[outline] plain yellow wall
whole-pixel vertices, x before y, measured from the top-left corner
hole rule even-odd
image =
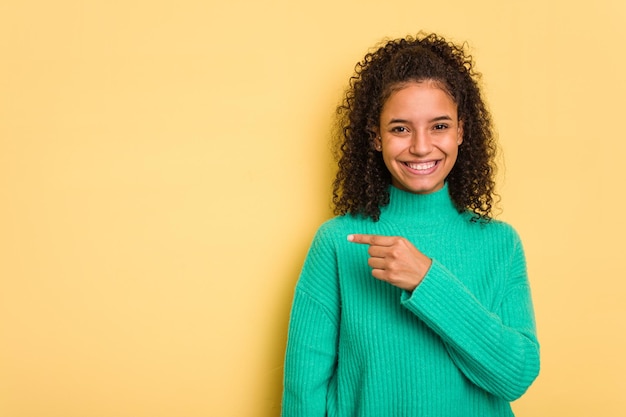
[[[267,417],[279,415],[283,356],[292,290],[309,242],[318,224],[330,216],[329,191],[334,166],[327,146],[334,108],[357,60],[378,40],[427,30],[470,42],[485,80],[485,91],[498,127],[506,170],[501,170],[502,218],[514,224],[525,241],[535,300],[543,359],[541,375],[525,397],[513,405],[519,416],[626,416],[626,324],[623,199],[626,147],[624,128],[626,5],[622,0],[507,2],[503,1],[327,0],[306,1],[25,1],[0,3],[0,417],[205,417]]]

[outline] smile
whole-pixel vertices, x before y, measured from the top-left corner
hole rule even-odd
[[[421,171],[426,171],[431,169],[437,165],[438,161],[427,161],[429,162],[419,163],[404,162],[402,163],[412,170]]]

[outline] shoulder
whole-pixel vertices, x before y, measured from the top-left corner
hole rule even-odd
[[[372,223],[371,220],[361,217],[346,214],[332,218],[326,221],[319,226],[314,236],[311,245],[311,249],[316,248],[321,250],[337,252],[338,248],[347,245],[347,236],[354,233],[365,233],[364,225]]]
[[[510,224],[501,220],[497,220],[493,219],[486,225],[492,228],[493,232],[501,236],[506,239],[516,243],[520,241],[520,237],[516,229]]]
[[[514,227],[510,224],[502,220],[494,219],[493,218],[487,221],[481,219],[477,219],[475,215],[469,211],[461,212],[461,216],[469,227],[473,228],[477,230],[483,230],[486,232],[503,234],[513,236],[518,236],[517,232]]]
[[[492,242],[496,244],[513,247],[521,245],[521,240],[518,231],[510,224],[502,220],[492,219],[486,222],[484,221],[473,219],[471,214],[467,213],[463,216],[465,219],[464,223],[466,229],[481,239]]]
[[[331,239],[339,237],[345,240],[348,234],[355,233],[356,230],[360,230],[364,225],[372,223],[370,219],[359,216],[355,216],[348,214],[344,215],[338,216],[328,220],[321,224],[317,231],[316,236],[328,239]]]

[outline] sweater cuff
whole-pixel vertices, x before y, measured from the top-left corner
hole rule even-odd
[[[403,289],[401,301],[404,306],[412,310],[411,305],[418,303],[418,300],[422,300],[427,299],[431,302],[439,298],[438,294],[439,294],[446,289],[443,287],[447,287],[451,284],[445,282],[454,279],[453,274],[449,271],[435,259],[432,259],[432,264],[424,277],[415,289],[411,292],[404,290]]]

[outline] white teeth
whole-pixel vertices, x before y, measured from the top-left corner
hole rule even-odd
[[[416,163],[411,163],[407,162],[406,165],[410,168],[416,170],[426,170],[431,168],[435,166],[436,165],[436,161],[429,161],[431,162],[420,163],[414,164]]]

